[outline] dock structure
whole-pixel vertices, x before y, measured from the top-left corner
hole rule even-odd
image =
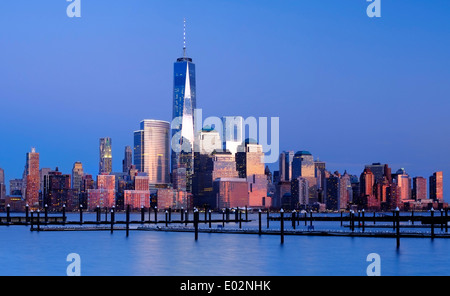
[[[131,209],[127,205],[124,222],[117,219],[117,210],[111,207],[109,220],[107,215],[108,211],[105,208],[105,219],[101,220],[101,209],[95,209],[96,219],[90,222],[83,214],[87,214],[80,206],[78,221],[69,221],[64,207],[62,214],[49,215],[48,209],[44,208],[44,213],[28,211],[23,215],[15,213],[13,216],[8,210],[5,216],[0,216],[0,226],[30,226],[30,231],[107,231],[111,232],[125,230],[127,238],[130,231],[155,231],[178,232],[195,232],[195,240],[199,240],[199,233],[255,234],[260,235],[278,235],[281,239],[281,245],[285,242],[284,236],[330,236],[353,237],[374,237],[395,238],[399,248],[401,238],[450,238],[448,231],[449,218],[447,212],[440,211],[440,215],[436,215],[432,209],[428,215],[401,213],[397,208],[394,212],[376,213],[370,214],[363,211],[357,213],[351,212],[334,215],[320,214],[311,212],[302,214],[296,210],[287,215],[283,209],[278,212],[272,212],[266,211],[267,229],[262,228],[262,210],[257,211],[258,226],[253,228],[245,228],[244,223],[252,222],[248,214],[249,209],[245,208],[244,216],[242,209],[224,209],[217,212],[216,219],[211,218],[213,211],[205,209],[205,215],[199,215],[198,209],[194,209],[193,217],[189,217],[189,209],[181,210],[179,220],[172,217],[173,209],[159,210],[159,212],[165,214],[165,219],[158,219],[158,208],[148,208],[148,220],[145,216],[146,209],[142,207],[135,213],[140,213],[140,219],[132,220],[130,215]],[[337,222],[341,226],[330,230],[319,230],[315,228],[317,222]],[[270,228],[269,221],[279,221],[279,226]],[[301,221],[305,221],[305,228],[296,227]],[[411,231],[420,228],[427,231]],[[155,212],[152,220],[151,210]],[[232,222],[232,227],[225,226]],[[198,226],[205,224],[204,228]],[[230,215],[233,210],[235,215]],[[292,223],[284,223],[288,220]],[[440,228],[440,232],[435,230]]]

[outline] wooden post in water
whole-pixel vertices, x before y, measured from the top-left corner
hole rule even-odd
[[[412,226],[413,224],[414,226],[414,210],[412,210],[411,215]]]
[[[362,213],[362,232],[365,232],[365,211],[363,208]]]
[[[27,224],[29,221],[29,206],[30,205],[26,204],[25,209],[25,220]]]
[[[396,226],[396,210],[394,210],[393,213],[392,217],[393,225],[393,229],[395,232]]]
[[[157,215],[157,208],[155,205],[154,209],[154,213],[155,225],[158,221],[156,220],[158,220]]]
[[[195,237],[196,242],[198,239],[198,230],[199,218],[199,214],[198,210],[195,210],[194,213],[194,221]]]
[[[130,215],[130,206],[131,205],[127,204],[126,213],[126,237],[130,236],[129,235],[129,231]]]
[[[188,215],[188,209],[186,209],[185,212],[185,226],[187,226],[188,222],[188,218],[189,220]]]
[[[444,225],[444,217],[443,219],[444,215],[443,217],[444,213],[444,211],[441,207],[440,213],[441,211],[441,232],[443,231]]]
[[[248,209],[246,204],[245,209],[245,221],[248,221]]]
[[[112,234],[114,229],[114,225],[115,215],[114,208],[111,208],[111,220],[110,218],[111,222],[111,234]]]
[[[267,225],[267,229],[269,229],[269,212],[270,212],[268,208],[267,211],[267,223],[266,221]]]
[[[144,223],[145,217],[145,210],[144,206],[141,206],[141,222]]]
[[[259,235],[263,234],[262,233],[262,212],[260,208],[258,212],[259,228]]]
[[[32,209],[31,211],[30,226],[30,231],[33,231],[34,224],[33,221],[34,220],[33,217],[34,219],[33,215],[34,213]]]
[[[238,207],[239,211],[239,229],[243,228],[242,227],[242,212]]]
[[[292,212],[292,219],[291,217],[292,221],[291,221],[292,223],[292,228],[295,230],[296,227],[295,220],[296,211],[294,209]]]
[[[434,239],[434,208],[432,207],[430,211],[431,215],[431,239]]]
[[[373,223],[375,226],[376,222],[376,214],[374,211],[373,215],[373,219],[374,219]]]
[[[311,209],[310,214],[310,225],[312,228],[313,224],[313,213]]]
[[[171,219],[172,209],[173,208],[169,207],[168,214],[168,221],[171,222]]]
[[[168,212],[166,209],[165,214],[165,226],[168,227]]]
[[[397,206],[395,213],[396,211],[396,225],[397,223],[396,230],[396,234],[397,248],[401,247],[400,246],[400,211],[398,207]]]
[[[37,230],[39,233],[40,229],[40,211],[38,208],[37,213]]]
[[[100,217],[101,213],[100,212],[101,210],[98,204],[96,207],[96,223],[98,224],[100,223],[101,215]]]
[[[63,220],[62,224],[65,225],[66,221],[66,206],[67,205],[63,204],[62,214],[62,218]]]
[[[79,209],[80,217],[80,225],[84,224],[83,223],[83,207],[80,203]]]
[[[280,230],[281,244],[284,244],[284,211],[282,208],[280,211]]]
[[[354,212],[352,209],[350,212],[350,228],[353,233],[354,230]]]
[[[225,225],[225,210],[222,210],[222,226],[224,229]]]
[[[11,222],[10,211],[10,205],[8,204],[6,208],[7,216],[7,223],[10,223]]]
[[[306,227],[307,225],[307,214],[306,209],[304,215],[304,221]]]
[[[180,222],[183,222],[184,220],[184,209],[185,208],[181,207],[180,214]]]
[[[46,203],[44,206],[44,218],[45,216],[44,221],[46,225],[48,222],[48,206]]]
[[[209,211],[209,228],[213,227],[212,226],[212,213],[210,209]]]
[[[343,224],[343,213],[341,210],[340,215],[340,225],[342,228]]]

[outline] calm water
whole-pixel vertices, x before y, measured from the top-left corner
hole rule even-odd
[[[268,236],[225,234],[199,234],[199,240],[195,242],[193,233],[173,233],[145,231],[131,231],[128,239],[123,231],[117,231],[112,234],[108,231],[64,232],[30,232],[28,227],[21,226],[0,227],[0,275],[66,275],[66,269],[69,263],[65,260],[69,253],[78,253],[81,257],[81,275],[239,275],[366,275],[366,269],[370,262],[366,262],[368,253],[378,253],[381,257],[381,275],[450,275],[450,239],[420,239],[402,238],[400,250],[396,249],[395,239],[381,238],[320,237],[308,236],[286,236],[284,245],[280,245],[280,238],[276,236]],[[342,229],[339,223],[315,223],[316,229]],[[249,224],[244,224],[243,228],[257,227],[258,223],[254,221]],[[84,220],[95,220],[95,215],[86,214]],[[271,228],[280,227],[277,223],[271,221]],[[79,215],[70,215],[70,220],[77,220]],[[226,227],[237,227],[236,223],[229,223]],[[133,215],[133,219],[139,220],[140,215]],[[290,228],[290,222],[286,222],[286,228]],[[250,215],[254,220],[257,215]],[[305,223],[300,222],[300,229]]]

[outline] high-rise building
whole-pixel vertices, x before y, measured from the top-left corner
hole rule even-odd
[[[375,180],[375,176],[369,168],[365,168],[363,172],[360,177],[360,195],[359,199],[357,203],[360,208],[371,209],[379,209],[382,202],[377,199],[374,190]]]
[[[351,176],[345,171],[343,175],[340,177],[339,188],[339,209],[341,210],[345,210],[347,209],[350,202],[352,200],[353,192],[351,184]]]
[[[112,171],[112,142],[111,138],[107,137],[105,138],[100,138],[100,155],[99,170],[99,174],[110,174]]]
[[[126,146],[125,148],[125,152],[124,159],[122,163],[123,165],[123,170],[121,170],[125,173],[129,173],[130,168],[133,163],[132,161],[133,157],[133,151],[131,147],[130,146]]]
[[[156,120],[143,120],[140,124],[140,130],[134,132],[134,163],[138,171],[148,174],[150,184],[166,184],[170,183],[169,163],[169,158],[170,148],[169,139],[170,123],[166,121]]]
[[[216,197],[213,194],[213,182],[219,178],[236,178],[240,177],[236,168],[235,156],[230,151],[222,152],[217,152],[217,151],[210,154],[203,154],[196,152],[195,155],[195,173],[193,177],[193,185],[192,190],[194,201],[194,206],[201,207],[215,208],[218,206]]]
[[[244,120],[242,116],[223,116],[222,119],[223,134],[222,137],[223,145],[223,149],[232,153],[232,154],[236,154],[238,151],[238,149],[242,144],[244,140]]]
[[[330,174],[326,179],[326,186],[327,190],[325,194],[325,200],[327,210],[331,210],[335,211],[340,210],[340,180],[340,176],[335,174]]]
[[[307,151],[297,151],[294,155],[292,162],[292,179],[297,179],[298,177],[302,177],[308,179],[309,187],[309,203],[311,204],[318,201],[318,189],[316,174],[316,165],[313,157],[311,153]]]
[[[429,177],[429,190],[430,194],[429,198],[433,200],[443,202],[444,198],[443,193],[443,173],[444,172],[441,171],[433,173],[433,175]]]
[[[84,172],[83,167],[81,162],[75,162],[72,171],[72,188],[75,189],[76,193],[78,194],[81,192],[83,176],[84,176]]]
[[[95,189],[95,182],[92,176],[93,175],[85,174],[82,179],[82,185],[79,200],[80,198],[80,204],[84,207],[82,208],[87,208],[88,202],[88,190],[89,190]]]
[[[131,209],[137,209],[143,207],[148,208],[150,205],[150,195],[149,178],[145,173],[141,173],[135,177],[134,182],[134,190],[124,190],[124,206],[130,205]]]
[[[393,176],[393,178],[398,187],[400,191],[400,200],[402,201],[411,199],[411,180],[410,176],[406,173],[405,169],[401,168]]]
[[[213,185],[214,189],[213,193],[217,200],[217,206],[219,209],[241,207],[241,208],[247,206],[249,203],[249,197],[248,186],[246,180],[242,178],[219,178],[215,180]]]
[[[105,174],[103,175],[97,175],[97,189],[88,189],[88,194],[87,205],[88,209],[92,211],[98,206],[101,208],[110,208],[115,206],[115,175],[110,175]]]
[[[427,182],[426,178],[418,176],[413,178],[413,185],[412,198],[417,201],[422,200],[426,200],[427,198]]]
[[[183,56],[177,59],[174,65],[174,79],[172,129],[172,139],[171,143],[172,147],[171,162],[173,185],[175,189],[191,192],[192,188],[192,178],[194,166],[194,152],[193,154],[195,137],[194,124],[194,111],[196,108],[196,84],[195,65],[192,61],[186,54],[186,42],[184,42],[183,51]]]
[[[30,207],[31,209],[35,209],[39,208],[39,198],[40,182],[39,159],[39,153],[36,152],[35,148],[32,148],[31,152],[26,154],[26,165],[25,169],[26,175],[26,181],[25,198],[26,202]]]
[[[71,176],[67,174],[63,174],[56,170],[50,172],[44,176],[44,184],[43,199],[44,205],[48,206],[49,210],[54,211],[61,211],[64,204],[69,212],[70,211],[77,209],[79,205],[79,200],[78,189],[71,189]]]
[[[202,154],[210,154],[214,152],[215,151],[219,152],[222,151],[222,144],[220,136],[220,133],[211,128],[203,128],[197,135],[197,139],[195,142],[195,149],[194,151],[199,153]]]
[[[294,156],[294,151],[285,151],[280,154],[279,161],[280,182],[281,181],[291,181],[292,177],[292,164]]]
[[[298,177],[298,178],[292,180],[291,183],[291,195],[292,201],[291,208],[302,209],[306,209],[306,208],[309,203],[309,183],[308,179],[302,177]]]
[[[247,139],[242,146],[238,148],[238,152],[236,154],[236,167],[240,178],[246,178],[248,183],[249,201],[249,207],[270,207],[271,205],[266,202],[267,196],[267,189],[268,181],[265,172],[264,154],[262,145],[253,140]]]
[[[9,195],[14,196],[24,196],[24,192],[22,192],[23,187],[23,179],[11,179],[9,182]]]

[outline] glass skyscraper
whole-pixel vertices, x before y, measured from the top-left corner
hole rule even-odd
[[[134,157],[135,165],[137,170],[148,174],[150,184],[165,184],[170,183],[169,176],[169,137],[170,123],[166,121],[156,120],[143,120],[140,124],[140,130],[134,132]]]
[[[105,174],[103,173],[110,174],[112,171],[112,142],[111,138],[107,137],[105,138],[100,138],[100,155],[99,170],[99,174]]]
[[[174,65],[174,83],[173,96],[172,139],[171,143],[172,147],[171,163],[173,183],[176,189],[191,191],[191,187],[193,170],[193,152],[195,135],[194,126],[194,111],[196,108],[196,84],[195,65],[190,58],[186,56],[186,46],[184,43],[183,52],[183,57],[178,58]]]

